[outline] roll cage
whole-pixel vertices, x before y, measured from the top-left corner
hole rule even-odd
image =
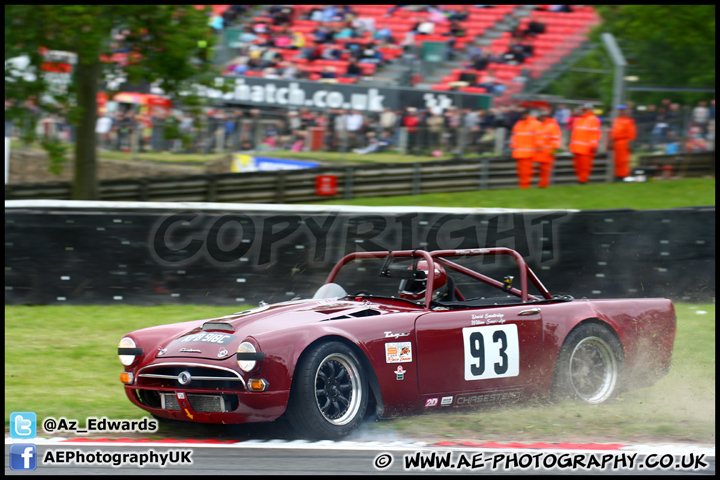
[[[413,270],[392,270],[389,266],[393,258],[409,258],[424,259],[428,264],[428,271],[434,271],[436,262],[444,267],[458,272],[520,298],[521,302],[538,301],[543,300],[528,293],[528,278],[532,282],[545,300],[554,300],[552,296],[534,273],[527,265],[521,255],[512,249],[501,247],[497,248],[487,248],[427,251],[419,250],[384,251],[366,252],[357,252],[346,255],[334,266],[325,283],[333,283],[343,266],[356,259],[376,259],[387,258],[380,272],[381,276],[404,278],[421,278],[418,274],[425,274],[416,269],[417,262],[413,262]],[[518,264],[520,277],[520,289],[512,287],[508,284],[494,279],[449,260],[444,257],[469,256],[481,256],[484,255],[507,255],[513,257]],[[424,303],[425,309],[431,309],[433,301],[433,275],[428,275]],[[455,286],[455,292],[460,300],[464,299]]]

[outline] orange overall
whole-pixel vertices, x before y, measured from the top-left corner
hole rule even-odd
[[[610,137],[613,142],[614,161],[615,169],[614,173],[615,177],[619,177],[623,178],[630,175],[630,142],[636,138],[637,134],[635,121],[631,117],[625,116],[619,116],[613,123]]]
[[[569,145],[570,150],[574,155],[573,159],[576,176],[580,183],[587,183],[591,172],[595,153],[601,137],[601,124],[599,118],[588,110],[584,115],[576,119],[574,122]]]
[[[539,187],[544,188],[548,187],[550,183],[550,179],[555,159],[555,151],[560,147],[561,141],[561,130],[559,125],[554,118],[548,117],[540,123],[540,127],[538,133],[538,151],[534,160],[539,163],[540,171],[540,176]]]
[[[519,181],[519,188],[525,189],[530,187],[533,173],[533,165],[537,152],[537,133],[540,127],[540,124],[535,117],[527,117],[516,122],[512,130],[512,134],[510,144],[512,151],[512,157],[517,161],[517,170]]]

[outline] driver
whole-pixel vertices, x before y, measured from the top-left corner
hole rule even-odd
[[[401,280],[399,287],[399,297],[407,300],[416,301],[425,299],[427,279],[429,272],[427,261],[422,260],[417,263],[417,272],[424,272],[424,278],[408,279]],[[441,265],[435,264],[433,282],[433,300],[436,300],[445,294],[447,289],[448,278],[444,269]],[[409,268],[412,270],[412,266]]]

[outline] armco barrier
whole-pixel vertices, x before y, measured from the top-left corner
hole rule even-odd
[[[401,195],[441,192],[470,191],[481,189],[515,188],[518,182],[515,161],[508,157],[485,158],[469,160],[451,160],[410,163],[359,165],[293,170],[124,179],[100,181],[98,189],[100,200],[117,201],[283,203],[293,203],[342,198]],[[46,199],[66,200],[71,198],[71,183],[12,184],[5,186],[5,200]],[[553,185],[575,184],[576,179],[571,158],[562,155],[555,162]],[[315,193],[315,178],[322,175],[332,175],[338,178],[338,195],[322,198]],[[599,154],[594,163],[589,182],[600,183],[608,180],[608,156]]]
[[[708,300],[715,297],[715,206],[666,210],[553,211],[529,210],[314,206],[291,206],[230,204],[39,201],[7,201],[5,207],[5,304],[253,304],[288,300],[295,297],[309,297],[323,283],[333,264],[346,253],[361,250],[464,248],[504,246],[518,250],[552,293],[592,298],[631,297],[667,297],[677,300]],[[493,259],[484,259],[483,268],[493,274]]]

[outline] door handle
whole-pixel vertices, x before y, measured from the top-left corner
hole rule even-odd
[[[541,312],[540,308],[531,308],[533,309],[524,310],[518,313],[518,315],[523,316],[539,314]]]

